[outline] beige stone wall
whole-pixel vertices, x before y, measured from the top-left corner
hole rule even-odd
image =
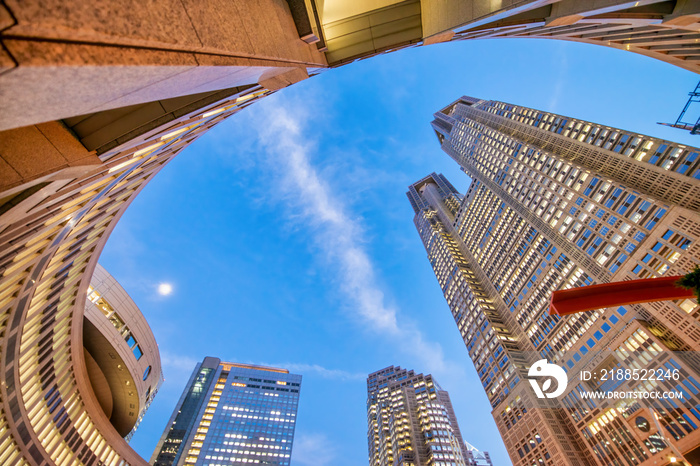
[[[285,0],[263,0],[252,2],[244,0],[180,1],[168,0],[153,2],[99,0],[95,2],[21,1],[6,1],[7,9],[0,9],[0,27],[6,27],[0,34],[4,49],[0,65],[6,72],[0,75],[0,99],[4,108],[0,115],[0,129],[14,128],[97,111],[185,95],[257,83],[262,74],[278,68],[317,68],[326,66],[325,57],[314,44],[307,44],[300,39]]]
[[[5,192],[10,189],[41,177],[50,175],[69,167],[98,165],[102,162],[94,153],[88,152],[62,124],[56,121],[11,130],[1,133],[0,142],[0,192]]]

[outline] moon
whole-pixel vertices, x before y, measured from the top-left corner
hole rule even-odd
[[[158,293],[162,296],[166,296],[172,293],[173,289],[173,288],[172,284],[168,283],[160,283],[157,289]]]

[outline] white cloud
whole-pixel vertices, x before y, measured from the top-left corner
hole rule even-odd
[[[566,44],[560,44],[556,49],[556,54],[559,61],[558,72],[554,86],[550,96],[549,107],[548,107],[550,111],[557,111],[561,97],[565,89],[568,64],[568,53],[566,53]]]
[[[193,358],[171,353],[167,351],[160,351],[161,365],[165,374],[169,376],[179,377],[185,375],[189,376],[200,361],[196,360]]]
[[[333,464],[336,457],[336,448],[331,442],[325,434],[309,433],[298,433],[294,440],[294,446],[292,454],[292,465],[324,466]]]
[[[310,161],[311,147],[308,136],[299,124],[304,118],[300,105],[292,105],[288,102],[281,106],[278,102],[273,109],[267,106],[266,119],[258,123],[261,141],[267,150],[267,164],[278,176],[279,185],[287,201],[293,208],[301,210],[304,224],[312,226],[315,243],[325,255],[325,259],[339,271],[339,281],[342,292],[346,295],[363,324],[370,330],[393,338],[403,346],[404,351],[422,361],[426,370],[438,372],[447,368],[440,344],[427,342],[421,332],[413,325],[397,317],[399,311],[389,304],[378,282],[374,266],[364,246],[361,223],[350,215]]]
[[[362,373],[352,373],[344,370],[334,369],[329,369],[316,364],[284,363],[282,364],[272,364],[273,367],[279,367],[287,369],[291,372],[296,372],[305,375],[309,373],[315,373],[326,379],[335,379],[344,381],[357,380],[366,380],[366,374]]]

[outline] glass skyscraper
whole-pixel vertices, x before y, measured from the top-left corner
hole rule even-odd
[[[369,375],[367,379],[368,452],[370,466],[492,466],[488,452],[481,452],[463,440],[448,392],[442,389],[432,375],[417,374],[412,370],[403,369],[397,366],[390,366]]]
[[[218,358],[207,357],[195,369],[151,458],[151,464],[156,466],[177,465],[232,465],[245,464],[290,465],[301,381],[301,375],[290,374],[286,369],[222,362]]]
[[[548,313],[550,295],[557,289],[665,275],[684,275],[700,262],[700,150],[619,129],[505,103],[463,97],[434,115],[433,127],[443,150],[472,178],[467,194],[461,195],[443,175],[433,174],[411,185],[407,194],[416,214],[414,220],[439,283],[492,406],[493,416],[515,465],[667,464],[674,458],[700,462],[700,363],[697,356],[700,345],[700,309],[694,299],[629,305],[587,312],[563,318]],[[543,359],[564,369],[566,385],[561,394],[543,399],[536,395],[531,368]],[[619,399],[590,399],[590,393],[621,395]],[[676,398],[645,399],[653,393]],[[662,372],[663,377],[646,377],[653,370]]]

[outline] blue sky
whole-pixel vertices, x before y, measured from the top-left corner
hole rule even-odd
[[[436,45],[405,50],[328,71],[275,94],[218,125],[179,155],[144,189],[117,225],[100,260],[128,291],[147,318],[159,344],[166,380],[131,443],[142,456],[149,458],[195,363],[210,355],[224,360],[282,366],[304,375],[292,465],[367,465],[365,375],[392,364],[433,374],[451,396],[465,441],[490,452],[495,465],[510,465],[479,380],[433,274],[412,221],[414,215],[405,194],[408,185],[434,171],[443,173],[463,193],[470,180],[440,148],[430,126],[432,114],[463,95],[509,102],[550,111],[694,145],[700,140],[683,131],[659,126],[657,121],[674,121],[699,78],[695,74],[649,58],[622,51],[564,41],[498,39]],[[159,283],[171,283],[174,291],[166,297],[156,293]]]

